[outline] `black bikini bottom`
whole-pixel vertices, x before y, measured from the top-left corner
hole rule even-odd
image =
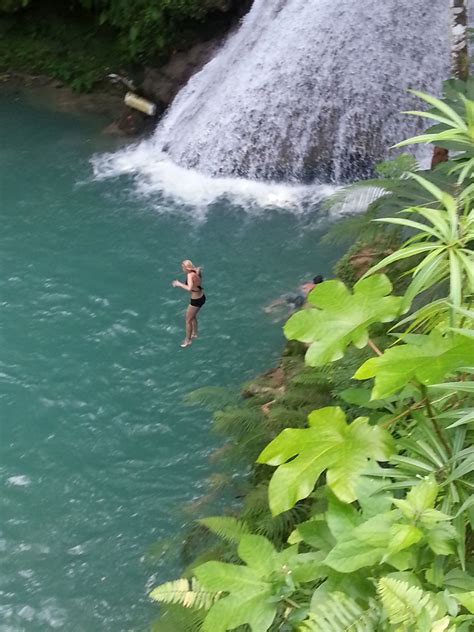
[[[191,298],[190,303],[191,306],[196,307],[201,307],[205,304],[206,300],[206,296],[204,294],[199,298],[195,299]]]

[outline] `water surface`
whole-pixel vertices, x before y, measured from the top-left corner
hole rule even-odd
[[[314,220],[275,210],[253,208],[252,213],[223,201],[215,203],[202,221],[202,211],[138,195],[132,181],[125,178],[92,182],[91,155],[111,148],[111,141],[100,135],[101,122],[55,113],[10,96],[0,98],[0,270],[1,331],[0,382],[1,453],[0,467],[1,531],[0,631],[11,632],[57,629],[77,632],[146,630],[156,610],[145,597],[150,584],[172,578],[177,570],[169,560],[150,566],[143,558],[153,542],[177,533],[187,519],[181,507],[206,492],[206,477],[213,472],[207,458],[217,440],[209,432],[209,414],[184,405],[182,396],[192,389],[208,385],[235,386],[272,365],[284,345],[280,326],[273,325],[261,308],[279,294],[315,273],[328,274],[336,256],[333,249],[320,245]],[[182,258],[190,258],[204,266],[208,301],[200,316],[201,337],[189,350],[180,349],[185,293],[171,287]]]

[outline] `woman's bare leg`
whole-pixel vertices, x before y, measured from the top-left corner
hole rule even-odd
[[[193,338],[197,338],[198,336],[198,326],[197,315],[200,308],[197,308],[196,314],[195,315],[192,321],[192,328],[191,337]]]
[[[183,345],[187,346],[187,345],[191,344],[192,335],[193,331],[193,321],[196,315],[199,310],[199,308],[189,305],[187,308],[185,316],[185,328],[186,336],[184,342],[183,340]]]

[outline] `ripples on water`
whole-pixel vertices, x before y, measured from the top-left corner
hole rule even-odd
[[[158,539],[177,535],[189,517],[181,509],[207,492],[206,479],[214,470],[207,457],[219,441],[209,433],[209,413],[183,405],[184,394],[205,385],[237,386],[274,362],[283,344],[281,329],[269,323],[262,306],[312,273],[328,274],[336,254],[318,244],[318,234],[290,212],[270,210],[252,215],[222,199],[206,210],[206,222],[196,222],[189,207],[184,214],[181,202],[160,201],[162,212],[156,213],[156,196],[138,197],[129,180],[91,182],[90,157],[105,147],[94,121],[79,121],[0,97],[0,116],[12,124],[0,131],[2,190],[0,250],[1,343],[0,372],[1,468],[0,472],[1,528],[0,632],[59,630],[93,632],[147,629],[157,609],[147,603],[146,590],[154,583],[172,578],[178,570],[172,558],[147,564],[146,552]],[[201,338],[188,350],[179,349],[186,296],[169,285],[180,274],[179,261],[187,256],[204,265],[208,301],[200,316]]]

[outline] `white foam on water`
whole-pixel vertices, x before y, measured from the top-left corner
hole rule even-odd
[[[220,200],[225,199],[236,205],[253,212],[263,212],[268,209],[287,210],[297,213],[303,213],[308,207],[316,204],[333,193],[338,187],[326,184],[302,185],[259,181],[250,179],[233,177],[215,177],[203,174],[197,170],[182,167],[172,162],[163,151],[150,160],[150,145],[152,141],[144,141],[131,147],[117,152],[95,156],[92,161],[95,179],[100,180],[128,175],[134,176],[137,193],[155,199],[157,210],[169,211],[168,199],[200,211],[200,217],[204,218],[209,207]]]
[[[421,118],[405,115],[400,112],[424,107],[408,89],[412,88],[438,95],[450,71],[449,3],[445,0],[256,0],[236,31],[225,42],[213,59],[182,88],[149,139],[112,154],[97,156],[92,160],[96,179],[132,175],[139,193],[158,197],[157,209],[166,210],[162,200],[168,197],[196,208],[197,217],[205,217],[206,207],[225,197],[255,213],[262,209],[286,209],[301,214],[333,191],[324,183],[339,184],[370,176],[374,164],[388,157],[388,149],[400,140],[416,135],[427,126]]]
[[[12,486],[25,487],[30,485],[31,483],[31,479],[25,475],[15,475],[17,476],[12,476],[7,479],[7,483]]]

